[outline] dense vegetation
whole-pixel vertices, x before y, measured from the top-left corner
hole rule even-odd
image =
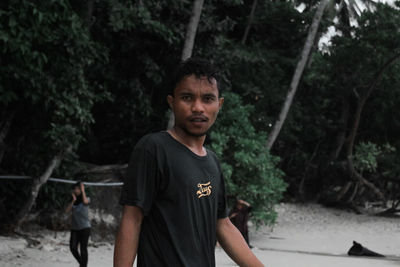
[[[281,199],[287,183],[286,198],[293,199],[357,204],[370,200],[399,200],[400,151],[400,124],[395,107],[400,104],[400,10],[386,5],[369,3],[363,13],[357,12],[343,1],[330,1],[319,26],[317,38],[289,114],[271,152],[266,149],[267,137],[281,109],[318,3],[313,0],[302,4],[304,9],[300,12],[293,1],[279,1],[222,0],[204,2],[192,55],[209,59],[221,68],[226,103],[220,115],[220,119],[210,134],[207,143],[221,158],[230,199],[241,197],[253,203],[255,221],[274,222],[273,205]],[[165,80],[179,61],[192,8],[192,1],[63,0],[49,1],[7,0],[0,4],[0,169],[2,174],[32,175],[39,178],[45,170],[54,170],[53,176],[71,177],[83,162],[97,165],[126,163],[134,144],[146,133],[165,129],[168,120]],[[11,220],[26,200],[32,184],[28,182],[0,181],[0,221]],[[69,188],[47,184],[40,192],[34,209],[60,208],[65,204],[56,196],[65,196]],[[329,26],[340,34],[331,37],[329,45],[317,46]],[[257,7],[251,12],[254,2]]]

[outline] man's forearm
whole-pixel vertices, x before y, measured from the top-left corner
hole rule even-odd
[[[130,209],[135,207],[125,207],[124,212],[116,240],[115,244],[114,253],[114,267],[132,267],[136,256],[138,247],[141,224],[142,219],[142,215],[133,213]]]
[[[118,234],[115,245],[114,254],[114,267],[132,267],[137,253],[138,243],[138,235],[135,235],[134,232],[129,233],[129,231],[125,231],[122,223]]]
[[[260,267],[264,266],[257,258],[250,249],[247,244],[240,232],[237,229],[230,221],[230,220],[226,218],[218,221],[217,228],[217,237],[219,242],[223,248],[230,257],[234,261],[241,267]]]
[[[87,205],[88,203],[89,205],[89,200],[86,195],[85,189],[83,187],[82,194],[82,202]]]

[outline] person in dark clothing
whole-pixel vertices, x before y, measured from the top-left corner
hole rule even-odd
[[[243,236],[250,248],[252,248],[252,247],[249,242],[248,229],[248,223],[249,217],[251,210],[251,205],[247,202],[243,200],[237,200],[235,205],[230,212],[229,217],[232,223],[236,226]]]
[[[86,267],[88,262],[88,254],[87,247],[90,234],[91,228],[90,222],[88,216],[88,210],[90,199],[86,196],[84,184],[81,181],[73,185],[72,201],[67,208],[66,211],[68,213],[72,212],[71,230],[70,241],[70,250],[73,255],[80,265],[80,267]],[[80,248],[80,252],[78,252],[78,244]]]
[[[133,151],[124,182],[120,202],[123,206],[123,213],[114,249],[114,267],[131,267],[137,255],[137,267],[215,267],[215,244],[217,240],[230,257],[240,266],[259,267],[263,266],[249,248],[241,234],[228,218],[224,181],[220,165],[215,154],[204,147],[205,135],[215,121],[223,102],[220,92],[220,86],[216,71],[211,65],[203,60],[189,59],[181,63],[173,78],[167,99],[175,118],[175,125],[167,131],[145,135],[137,144]]]

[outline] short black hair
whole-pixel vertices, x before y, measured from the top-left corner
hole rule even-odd
[[[212,64],[204,59],[194,58],[189,58],[180,63],[173,73],[168,86],[168,94],[173,96],[176,87],[181,80],[185,77],[190,75],[194,75],[198,78],[205,77],[211,82],[212,79],[215,79],[217,82],[217,86],[220,98],[222,94],[221,86],[220,77],[218,69]]]
[[[73,190],[75,187],[80,187],[80,186],[82,182],[83,181],[77,181],[76,183],[72,184],[71,188],[72,187]]]

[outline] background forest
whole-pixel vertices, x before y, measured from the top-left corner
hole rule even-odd
[[[208,136],[207,145],[219,155],[224,170],[229,199],[242,198],[254,205],[253,219],[257,222],[273,223],[275,219],[274,205],[283,199],[290,201],[315,201],[330,205],[345,205],[357,210],[367,202],[380,201],[392,212],[396,210],[400,199],[400,121],[397,108],[400,104],[400,2],[384,4],[371,1],[329,0],[299,2],[295,1],[232,0],[186,1],[63,0],[49,1],[7,0],[0,3],[0,175],[33,175],[33,180],[0,180],[0,222],[21,224],[30,212],[42,212],[62,209],[69,200],[69,187],[62,184],[46,183],[48,176],[87,180],[91,168],[106,165],[110,168],[123,169],[136,142],[145,134],[166,129],[169,115],[166,100],[166,83],[168,76],[181,59],[190,56],[208,59],[220,68],[225,104],[217,123]]]

